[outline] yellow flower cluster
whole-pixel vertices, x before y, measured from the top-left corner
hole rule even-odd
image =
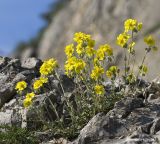
[[[72,77],[74,73],[75,74],[80,74],[85,68],[86,64],[84,60],[76,58],[77,57],[72,57],[68,59],[65,64],[65,71],[66,75]]]
[[[86,53],[86,54],[88,57],[92,57],[93,56],[95,52],[93,48],[95,44],[95,42],[91,37],[90,35],[80,32],[76,33],[75,34],[73,40],[77,43],[76,50],[77,54],[80,56]],[[67,53],[66,54],[67,56]]]
[[[140,31],[141,30],[143,25],[141,24],[143,23],[138,23],[137,20],[133,19],[127,19],[124,23],[125,32],[127,32],[131,30],[132,31]]]
[[[89,58],[93,57],[96,52],[97,51],[93,49],[95,48],[88,46],[86,48],[86,54]]]
[[[21,81],[17,83],[15,89],[19,92],[23,91],[27,86],[27,83],[25,81]]]
[[[101,79],[101,77],[104,72],[104,68],[100,66],[94,66],[94,67],[91,73],[91,77],[92,79],[97,81],[100,77]]]
[[[67,57],[64,68],[65,68],[65,74],[70,77],[71,77],[76,74],[81,74],[85,68],[86,66],[86,58],[92,58],[95,54],[96,50],[94,50],[95,41],[92,39],[90,35],[80,32],[77,33],[76,32],[73,39],[76,44],[75,45],[73,44],[67,45],[65,49],[65,53]]]
[[[95,59],[102,61],[107,57],[105,56],[112,56],[113,55],[113,51],[111,47],[107,44],[103,45],[101,45],[98,50],[97,50]]]
[[[68,45],[67,45],[65,49],[65,54],[66,52],[67,58],[68,58],[72,57],[74,52],[74,45],[72,44]]]
[[[127,47],[128,42],[131,37],[128,33],[130,31],[132,31],[132,35],[133,37],[133,33],[136,32],[140,31],[141,30],[143,25],[142,23],[138,23],[137,20],[133,19],[127,19],[124,23],[124,32],[120,34],[119,35],[117,38],[117,44],[122,47],[124,48],[128,48]],[[132,41],[131,45],[130,43],[128,49],[129,53],[133,54],[134,52],[133,46],[135,45],[135,42]]]
[[[29,107],[32,103],[32,99],[33,99],[35,95],[32,91],[31,93],[27,93],[26,97],[23,102],[23,104],[25,108]]]
[[[130,37],[131,36],[126,33],[123,33],[121,34],[117,37],[117,44],[123,48],[126,47],[128,41]]]
[[[87,34],[80,32],[76,33],[75,32],[73,40],[79,44],[81,44],[85,42],[88,42],[91,38],[91,36]]]
[[[46,61],[44,61],[39,70],[41,75],[39,78],[40,79],[35,80],[33,84],[33,90],[37,90],[41,88],[44,84],[48,83],[48,78],[47,76],[52,73],[55,69],[57,67],[58,67],[57,61],[54,59],[52,58]],[[32,91],[31,93],[27,93],[25,99],[24,98],[23,104],[25,108],[29,107],[32,103],[32,99],[33,99],[35,95]],[[21,81],[17,83],[15,88],[18,92],[23,90],[27,87],[27,83],[25,81]]]
[[[42,66],[40,68],[40,74],[44,76],[46,76],[52,73],[54,70],[58,65],[56,60],[52,58],[48,60],[43,62]]]
[[[111,66],[106,72],[106,76],[109,78],[116,77],[116,76],[119,72],[119,68],[118,70],[117,66]]]
[[[48,78],[40,77],[39,79],[35,80],[35,81],[33,85],[33,89],[36,90],[42,87],[43,85],[44,84],[48,82]]]
[[[98,49],[94,49],[95,45],[95,40],[92,39],[91,35],[80,32],[75,33],[73,40],[75,42],[70,44],[65,47],[65,53],[67,57],[64,67],[65,73],[68,77],[74,77],[77,85],[82,84],[82,89],[86,90],[88,94],[98,95],[100,99],[102,101],[96,102],[98,99],[92,102],[95,102],[97,107],[105,99],[104,94],[105,94],[105,88],[103,83],[107,75],[107,78],[111,79],[113,85],[112,88],[114,93],[114,84],[117,76],[119,76],[120,71],[118,67],[113,65],[106,70],[106,67],[111,64],[110,62],[114,59],[112,47],[108,44],[100,45]],[[130,66],[132,57],[135,52],[134,48],[135,44],[134,39],[134,33],[136,33],[142,29],[142,23],[138,23],[136,19],[127,19],[124,24],[124,32],[118,35],[117,39],[117,43],[120,47],[125,48],[125,75],[122,75],[125,81],[125,84],[133,84],[137,79],[140,73],[143,77],[148,71],[148,67],[144,65],[145,56],[144,58],[138,72],[137,77],[133,74],[134,68],[134,62],[133,64],[133,68]],[[59,77],[56,72],[56,68],[58,67],[57,61],[52,58],[51,59],[44,61],[39,70],[40,74],[41,74],[39,78],[35,80],[32,84],[32,93],[27,93],[23,102],[24,107],[28,107],[31,105],[34,98],[39,92],[46,83],[48,83],[51,74],[56,74],[54,75],[59,81],[63,91],[63,86]],[[148,51],[155,47],[155,41],[152,36],[144,37],[144,41],[148,46]],[[21,81],[16,84],[15,89],[19,92],[25,90],[28,84],[24,81]],[[126,55],[127,49],[130,55]],[[107,62],[107,66],[106,65],[105,61]],[[101,109],[101,105],[99,108]],[[83,83],[80,82],[83,81]]]
[[[100,95],[104,95],[105,91],[104,86],[102,85],[95,85],[94,90],[96,94]]]
[[[65,72],[68,76],[72,77],[75,74],[80,74],[87,66],[91,68],[89,64],[96,66],[89,75],[91,75],[91,78],[95,80],[99,79],[102,73],[104,73],[104,69],[100,67],[101,60],[102,61],[103,61],[108,57],[106,56],[110,57],[113,56],[113,51],[110,45],[106,44],[102,45],[96,50],[94,48],[95,44],[95,40],[92,39],[90,35],[80,32],[77,33],[76,32],[73,39],[75,43],[76,41],[76,45],[72,44],[68,45],[65,49],[65,53],[67,57],[67,59],[65,63]],[[90,60],[90,62],[87,61]],[[94,63],[91,63],[92,62]]]

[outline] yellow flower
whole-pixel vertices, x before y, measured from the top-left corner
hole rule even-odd
[[[43,82],[42,81],[38,79],[38,80],[35,81],[33,85],[33,89],[36,90],[42,87],[43,86]]]
[[[85,49],[82,44],[78,44],[76,47],[76,51],[78,55],[81,55],[85,53]]]
[[[96,53],[96,58],[101,61],[103,61],[105,58],[105,54],[103,50],[104,49],[99,48]]]
[[[112,56],[113,55],[113,51],[111,47],[107,44],[103,45],[101,45],[97,51],[96,54],[96,58],[101,61],[103,61],[106,57],[107,56]]]
[[[151,35],[148,36],[144,38],[144,42],[150,47],[155,46],[155,41]]]
[[[69,76],[72,76],[74,74],[80,74],[84,69],[86,65],[86,63],[81,59],[77,59],[76,57],[72,57],[68,59],[65,64],[65,74]]]
[[[124,48],[128,41],[130,37],[131,36],[125,33],[123,33],[121,34],[117,37],[117,44],[122,47]]]
[[[91,73],[91,78],[95,80],[98,80],[104,72],[104,71],[103,67],[99,66],[95,66]]]
[[[27,87],[27,83],[25,81],[21,81],[17,83],[15,89],[18,91],[22,91]]]
[[[72,73],[73,69],[74,71],[74,66],[77,59],[76,57],[73,57],[69,58],[65,63],[65,67],[64,65],[65,70],[65,74],[68,76],[72,76],[73,71]]]
[[[23,104],[25,108],[28,108],[32,103],[32,99],[30,98],[26,98],[25,100],[24,98]]]
[[[83,60],[79,59],[78,58],[74,66],[75,68],[75,72],[76,74],[80,74],[84,68],[85,68],[86,64]]]
[[[109,56],[112,56],[113,55],[113,51],[111,47],[109,46],[111,45],[106,44],[104,45],[101,46],[101,47],[105,53]]]
[[[104,86],[102,85],[96,85],[94,88],[95,93],[99,95],[104,95],[105,91]]]
[[[87,46],[86,51],[86,55],[90,58],[94,55],[96,51],[91,47]]]
[[[87,34],[80,32],[76,33],[75,33],[74,37],[74,41],[78,43],[81,43],[89,41],[91,38],[91,36]]]
[[[77,43],[76,50],[77,54],[81,56],[84,54],[87,54],[88,57],[92,57],[94,53],[94,49],[93,48],[95,44],[95,42],[92,38],[91,40],[91,36],[87,34],[80,32],[76,33],[75,32],[74,38],[73,40]]]
[[[48,82],[48,78],[42,77],[40,77],[39,80],[43,82],[41,83],[47,83]]]
[[[58,67],[57,61],[54,59],[52,58],[48,60],[43,62],[42,66],[40,67],[40,71],[41,75],[48,75],[52,73],[56,67]]]
[[[72,44],[68,45],[67,45],[65,49],[65,52],[68,58],[72,56],[74,52],[74,45]]]
[[[35,80],[35,81],[33,85],[33,89],[36,90],[42,87],[43,85],[44,84],[48,82],[48,78],[40,77],[39,79]]]
[[[27,93],[26,98],[27,99],[33,99],[35,95],[32,91],[31,93]]]
[[[132,30],[136,29],[137,24],[137,20],[133,19],[127,19],[124,23],[125,32],[129,32],[127,31]]]

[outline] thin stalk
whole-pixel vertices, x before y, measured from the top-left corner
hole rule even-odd
[[[128,64],[128,68],[130,64],[131,55],[129,52]],[[131,39],[131,44],[133,41],[133,36],[134,32],[132,30]]]
[[[127,71],[127,57],[126,52],[126,48],[124,48],[124,52],[125,56],[124,60],[125,62],[125,78],[126,80],[127,73],[126,69]]]
[[[136,58],[135,60],[135,55],[134,53],[134,58],[133,63],[132,72],[132,74],[135,66]]]
[[[60,121],[60,118],[58,113],[54,105],[48,96],[48,99],[55,113],[58,120]]]
[[[147,51],[146,51],[141,64],[140,66],[142,66],[143,65],[145,60],[148,53]],[[140,72],[140,68],[139,70],[136,77],[138,79]]]
[[[59,82],[64,96],[65,96],[65,92],[60,79],[56,71],[55,70],[55,74]]]

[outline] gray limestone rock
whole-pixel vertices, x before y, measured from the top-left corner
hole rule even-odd
[[[33,58],[26,58],[22,60],[21,61],[21,66],[22,68],[31,69],[39,68],[42,63],[42,61],[38,59],[31,57]]]

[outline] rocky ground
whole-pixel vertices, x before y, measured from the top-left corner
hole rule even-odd
[[[41,141],[42,144],[54,144],[58,141],[64,144],[129,144],[158,144],[160,140],[160,84],[158,80],[153,82],[147,82],[143,81],[143,86],[145,89],[145,93],[136,93],[133,95],[129,95],[124,98],[115,104],[114,108],[107,113],[108,114],[99,113],[92,118],[88,123],[81,131],[78,137],[74,141],[70,142],[62,138],[55,141],[53,134],[52,136],[49,131],[45,132],[37,132],[36,136],[37,135]],[[28,58],[21,61],[17,59],[12,59],[5,57],[0,57],[0,121],[0,125],[6,124],[19,127],[32,129],[36,129],[40,124],[33,121],[37,118],[35,111],[25,110],[21,102],[24,96],[17,96],[15,89],[15,85],[18,81],[23,80],[30,81],[35,78],[39,76],[38,68],[42,62],[38,59],[34,58]],[[53,89],[47,92],[37,96],[36,100],[33,104],[35,109],[43,105],[44,101],[46,104],[47,102],[46,96],[49,96],[54,102],[58,104],[59,111],[61,107],[60,99],[61,95],[55,88],[59,83],[53,79],[51,83]],[[68,79],[65,75],[61,74],[61,79],[66,93],[70,93],[74,89],[74,85],[72,81]]]

